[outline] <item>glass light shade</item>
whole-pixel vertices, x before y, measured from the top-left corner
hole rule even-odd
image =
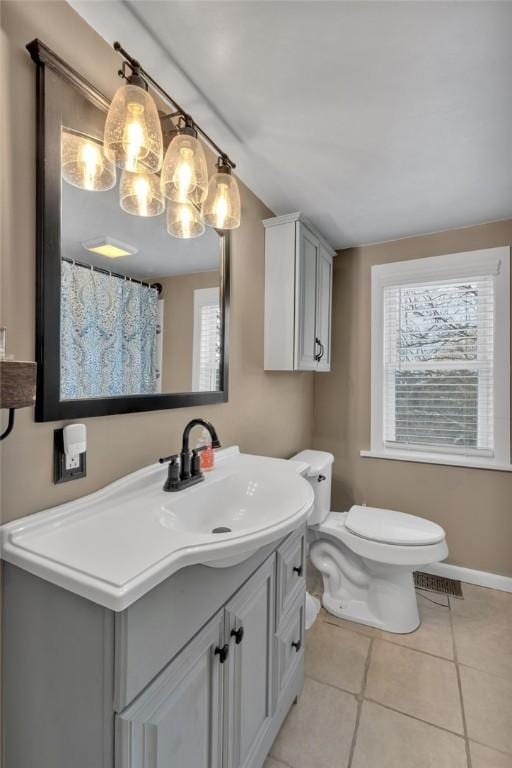
[[[134,173],[124,170],[121,176],[120,185],[120,204],[122,209],[126,212],[135,215],[146,217],[156,216],[164,212],[165,206],[165,200],[161,191],[159,178],[156,174],[146,173]]]
[[[61,168],[62,176],[66,182],[78,188],[91,191],[105,191],[114,187],[116,182],[116,169],[112,161],[105,157],[101,141],[69,129],[63,129],[61,136]]]
[[[198,237],[204,233],[205,227],[202,215],[200,209],[188,202],[183,203],[175,202],[168,202],[167,207],[167,232],[176,238],[187,239]]]
[[[190,202],[196,205],[201,205],[206,196],[208,187],[208,176],[206,160],[203,148],[198,139],[188,134],[178,134],[172,140],[167,150],[164,160],[161,177],[162,190],[169,200],[183,203]]]
[[[153,97],[139,85],[128,84],[120,87],[115,94],[109,109],[105,125],[104,138],[105,153],[119,167],[135,173],[157,172],[161,169],[163,156],[163,140],[159,116]]]
[[[203,207],[203,214],[205,223],[209,226],[222,230],[228,230],[240,227],[241,210],[240,196],[236,180],[227,171],[220,170],[212,176],[209,182],[207,197]]]

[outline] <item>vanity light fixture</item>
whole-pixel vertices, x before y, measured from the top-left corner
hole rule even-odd
[[[183,239],[191,239],[202,235],[205,230],[205,224],[200,210],[196,206],[189,202],[167,202],[167,230],[169,234],[175,237]]]
[[[161,169],[163,156],[163,138],[159,115],[154,99],[148,92],[148,85],[141,75],[140,66],[133,58],[129,64],[132,73],[127,76],[124,68],[119,73],[128,81],[116,91],[107,115],[104,133],[104,150],[107,157],[114,161],[117,166],[133,173],[157,172]]]
[[[152,173],[134,173],[124,169],[121,176],[119,188],[120,202],[121,208],[126,212],[130,214],[146,217],[150,217],[160,215],[165,210],[165,199],[161,190],[159,175]]]
[[[114,187],[116,182],[116,171],[114,163],[104,155],[101,141],[75,130],[63,128],[61,142],[61,161],[62,175],[65,181],[78,188],[91,191],[105,191]]]
[[[220,156],[217,162],[217,172],[211,178],[208,185],[208,194],[203,209],[204,221],[208,226],[223,230],[234,229],[240,227],[241,211],[240,195],[236,181],[231,174],[231,167],[224,156]]]
[[[125,59],[119,74],[128,82],[116,92],[109,110],[105,127],[104,152],[124,170],[120,185],[130,186],[125,173],[150,175],[146,171],[158,172],[162,166],[163,142],[160,121],[156,127],[155,120],[158,116],[155,103],[148,91],[150,85],[175,111],[159,118],[163,121],[178,118],[181,124],[167,151],[162,171],[161,188],[164,196],[175,203],[195,203],[195,212],[191,209],[180,209],[181,222],[188,216],[184,211],[188,210],[193,220],[200,218],[199,206],[206,200],[203,211],[205,224],[218,229],[233,229],[240,226],[241,215],[240,197],[236,179],[231,175],[236,164],[191,117],[142,67],[139,62],[129,55],[118,41],[112,46]],[[218,153],[217,171],[207,184],[206,160],[198,135]],[[138,205],[132,203],[133,194],[125,196],[121,191],[121,207],[129,212],[141,215],[156,215],[156,213],[139,213],[145,208],[141,203],[142,193],[134,196],[140,201]],[[128,67],[130,74],[125,74]]]
[[[208,186],[208,176],[206,158],[203,148],[197,137],[197,132],[190,116],[181,117],[183,125],[178,128],[178,132],[171,141],[167,149],[162,168],[161,183],[163,193],[169,200],[179,203],[185,203],[189,202],[195,205],[201,205],[206,197]]]
[[[101,236],[82,242],[83,247],[88,251],[108,258],[117,258],[129,255],[133,255],[137,253],[138,249],[136,247],[129,245],[109,236]]]

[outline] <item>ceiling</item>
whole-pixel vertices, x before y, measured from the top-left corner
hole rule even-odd
[[[178,239],[167,234],[165,213],[158,216],[147,218],[128,214],[120,208],[118,184],[111,190],[102,192],[81,190],[62,181],[62,203],[61,226],[62,252],[65,257],[111,270],[131,277],[156,279],[179,274],[217,270],[220,264],[220,246],[219,237],[215,230],[207,227],[203,235],[194,239]],[[102,237],[108,237],[136,248],[136,253],[118,258],[107,258],[87,251],[82,243]]]
[[[512,45],[512,2],[215,2],[134,0],[129,2],[92,2],[73,0],[70,4],[111,43],[118,38],[235,158],[239,177],[277,214],[301,210],[337,248],[463,226],[512,216]]]

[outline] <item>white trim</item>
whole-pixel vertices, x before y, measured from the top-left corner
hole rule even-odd
[[[392,285],[410,284],[419,285],[424,283],[441,282],[452,279],[456,280],[479,276],[500,274],[503,262],[509,258],[510,247],[499,247],[474,251],[464,252],[376,265],[372,267],[372,282],[374,276],[377,285],[381,287]]]
[[[459,580],[462,582],[507,592],[512,592],[512,577],[505,576],[493,573],[471,569],[464,567],[442,562],[422,567],[421,570],[431,574]]]
[[[321,243],[332,257],[336,257],[336,251],[333,247],[310,221],[299,211],[290,213],[261,220],[266,230],[270,227],[277,226],[288,223],[295,223],[299,222],[305,225],[310,231]]]
[[[360,450],[360,457],[371,458],[386,459],[410,462],[415,463],[424,463],[451,466],[467,467],[490,470],[512,472],[512,464],[504,463],[495,463],[494,460],[488,460],[478,457],[473,458],[469,456],[465,455],[458,456],[452,453],[444,455],[441,453],[431,454],[413,450],[407,451],[401,451],[383,448],[383,449]]]
[[[377,265],[371,267],[371,422],[370,451],[362,451],[360,455],[402,460],[475,467],[510,471],[510,255],[509,246]],[[478,457],[463,456],[460,460],[456,453],[449,455],[433,450],[418,453],[401,446],[391,450],[384,445],[384,414],[383,391],[384,363],[384,287],[456,279],[491,274],[495,276],[494,386],[494,464]]]

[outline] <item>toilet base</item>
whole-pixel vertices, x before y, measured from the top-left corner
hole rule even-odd
[[[322,601],[324,608],[336,617],[378,628],[387,632],[403,634],[413,632],[420,624],[413,574],[415,568],[408,566],[397,566],[386,563],[379,563],[356,555],[339,541],[335,543],[321,538],[311,544],[310,555],[312,562],[322,575],[324,587]]]
[[[347,605],[343,605],[334,597],[324,592],[322,599],[322,604],[327,612],[338,618],[376,628],[387,632],[399,634],[406,634],[415,631],[420,625],[421,621],[419,615],[413,615],[398,624],[385,623],[385,621],[372,614],[366,603],[359,601],[352,601]]]

